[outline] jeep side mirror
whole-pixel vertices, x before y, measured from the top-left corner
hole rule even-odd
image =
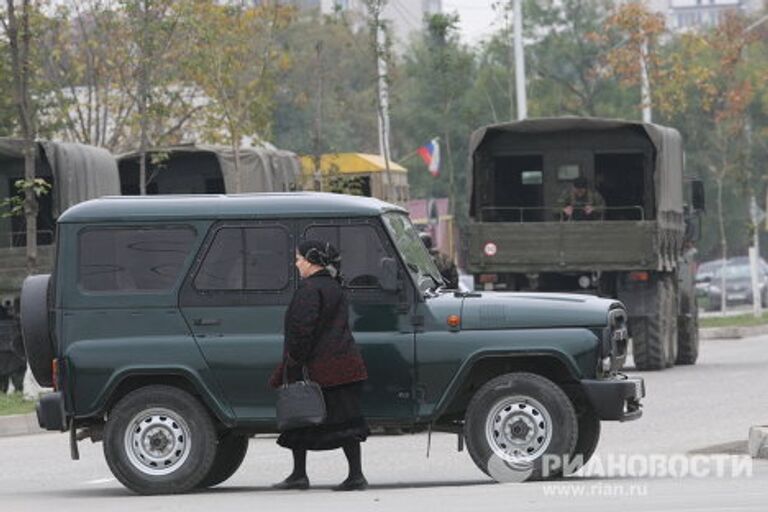
[[[695,180],[691,182],[692,190],[692,205],[695,212],[701,211],[702,212],[706,212],[705,197],[704,183],[700,180]]]
[[[395,258],[385,257],[380,260],[381,274],[380,284],[383,291],[394,292],[400,291],[400,283],[398,273],[398,266]]]

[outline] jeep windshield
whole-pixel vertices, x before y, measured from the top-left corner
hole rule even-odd
[[[432,258],[418,234],[418,232],[406,215],[399,213],[388,213],[383,215],[385,225],[415,282],[422,293],[437,289],[444,284],[441,276]]]

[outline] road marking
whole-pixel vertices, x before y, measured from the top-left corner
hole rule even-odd
[[[84,483],[87,485],[95,485],[109,483],[116,481],[116,478],[102,478],[100,479],[91,480]]]

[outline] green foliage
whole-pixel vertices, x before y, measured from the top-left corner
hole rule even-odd
[[[52,185],[42,178],[35,178],[30,180],[21,179],[14,181],[14,187],[17,191],[16,195],[0,200],[0,217],[4,217],[19,216],[24,214],[24,200],[27,190],[31,190],[37,198],[50,192]]]
[[[425,31],[420,37],[412,41],[394,77],[392,93],[393,99],[392,121],[396,162],[398,155],[412,155],[406,165],[410,166],[409,179],[412,197],[417,198],[454,196],[454,210],[459,216],[466,212],[466,200],[468,135],[475,128],[493,120],[483,101],[473,92],[476,68],[474,51],[460,41],[457,29],[458,17],[454,15],[435,15],[425,20]],[[437,136],[441,146],[441,162],[440,177],[432,178],[422,161],[413,155],[417,148]],[[453,192],[449,189],[453,173]]]
[[[378,153],[378,142],[376,112],[376,73],[374,56],[368,49],[368,35],[363,31],[355,31],[342,15],[321,17],[317,14],[309,13],[296,20],[279,35],[279,43],[291,64],[279,76],[280,88],[276,91],[273,132],[275,144],[302,154],[356,152]]]
[[[9,136],[13,133],[16,121],[15,119],[16,113],[15,106],[13,103],[13,97],[10,93],[13,89],[11,68],[8,45],[4,40],[0,39],[0,92],[0,122],[0,136]]]

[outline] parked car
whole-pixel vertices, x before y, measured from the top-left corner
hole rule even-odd
[[[695,280],[696,293],[697,297],[705,297],[707,296],[710,283],[717,269],[722,266],[723,261],[721,258],[716,260],[708,261],[700,264],[698,267]]]
[[[362,397],[362,409],[373,427],[390,427],[412,432],[435,430],[455,433],[481,471],[497,479],[492,461],[530,468],[531,479],[547,477],[544,461],[548,455],[586,463],[597,447],[602,421],[630,421],[642,416],[643,380],[618,374],[628,351],[627,313],[620,301],[584,295],[449,291],[404,209],[375,199],[332,194],[294,193],[229,196],[152,196],[97,199],[71,208],[59,218],[54,274],[27,277],[22,292],[22,326],[27,356],[37,381],[56,390],[41,397],[37,410],[39,424],[47,430],[69,431],[73,458],[78,458],[77,440],[103,441],[106,461],[119,482],[141,494],[176,493],[218,485],[236,472],[246,453],[250,434],[276,432],[275,395],[266,382],[283,354],[282,317],[299,281],[292,263],[297,243],[303,239],[322,239],[339,246],[353,332],[369,370]]]
[[[749,304],[753,303],[752,277],[750,264],[747,257],[731,258],[725,267],[721,266],[717,267],[707,285],[707,291],[708,303],[706,309],[710,311],[720,310],[723,292],[722,288],[721,276],[724,271],[725,283],[726,305]],[[758,274],[758,283],[760,300],[763,307],[768,306],[768,265],[761,259]]]

